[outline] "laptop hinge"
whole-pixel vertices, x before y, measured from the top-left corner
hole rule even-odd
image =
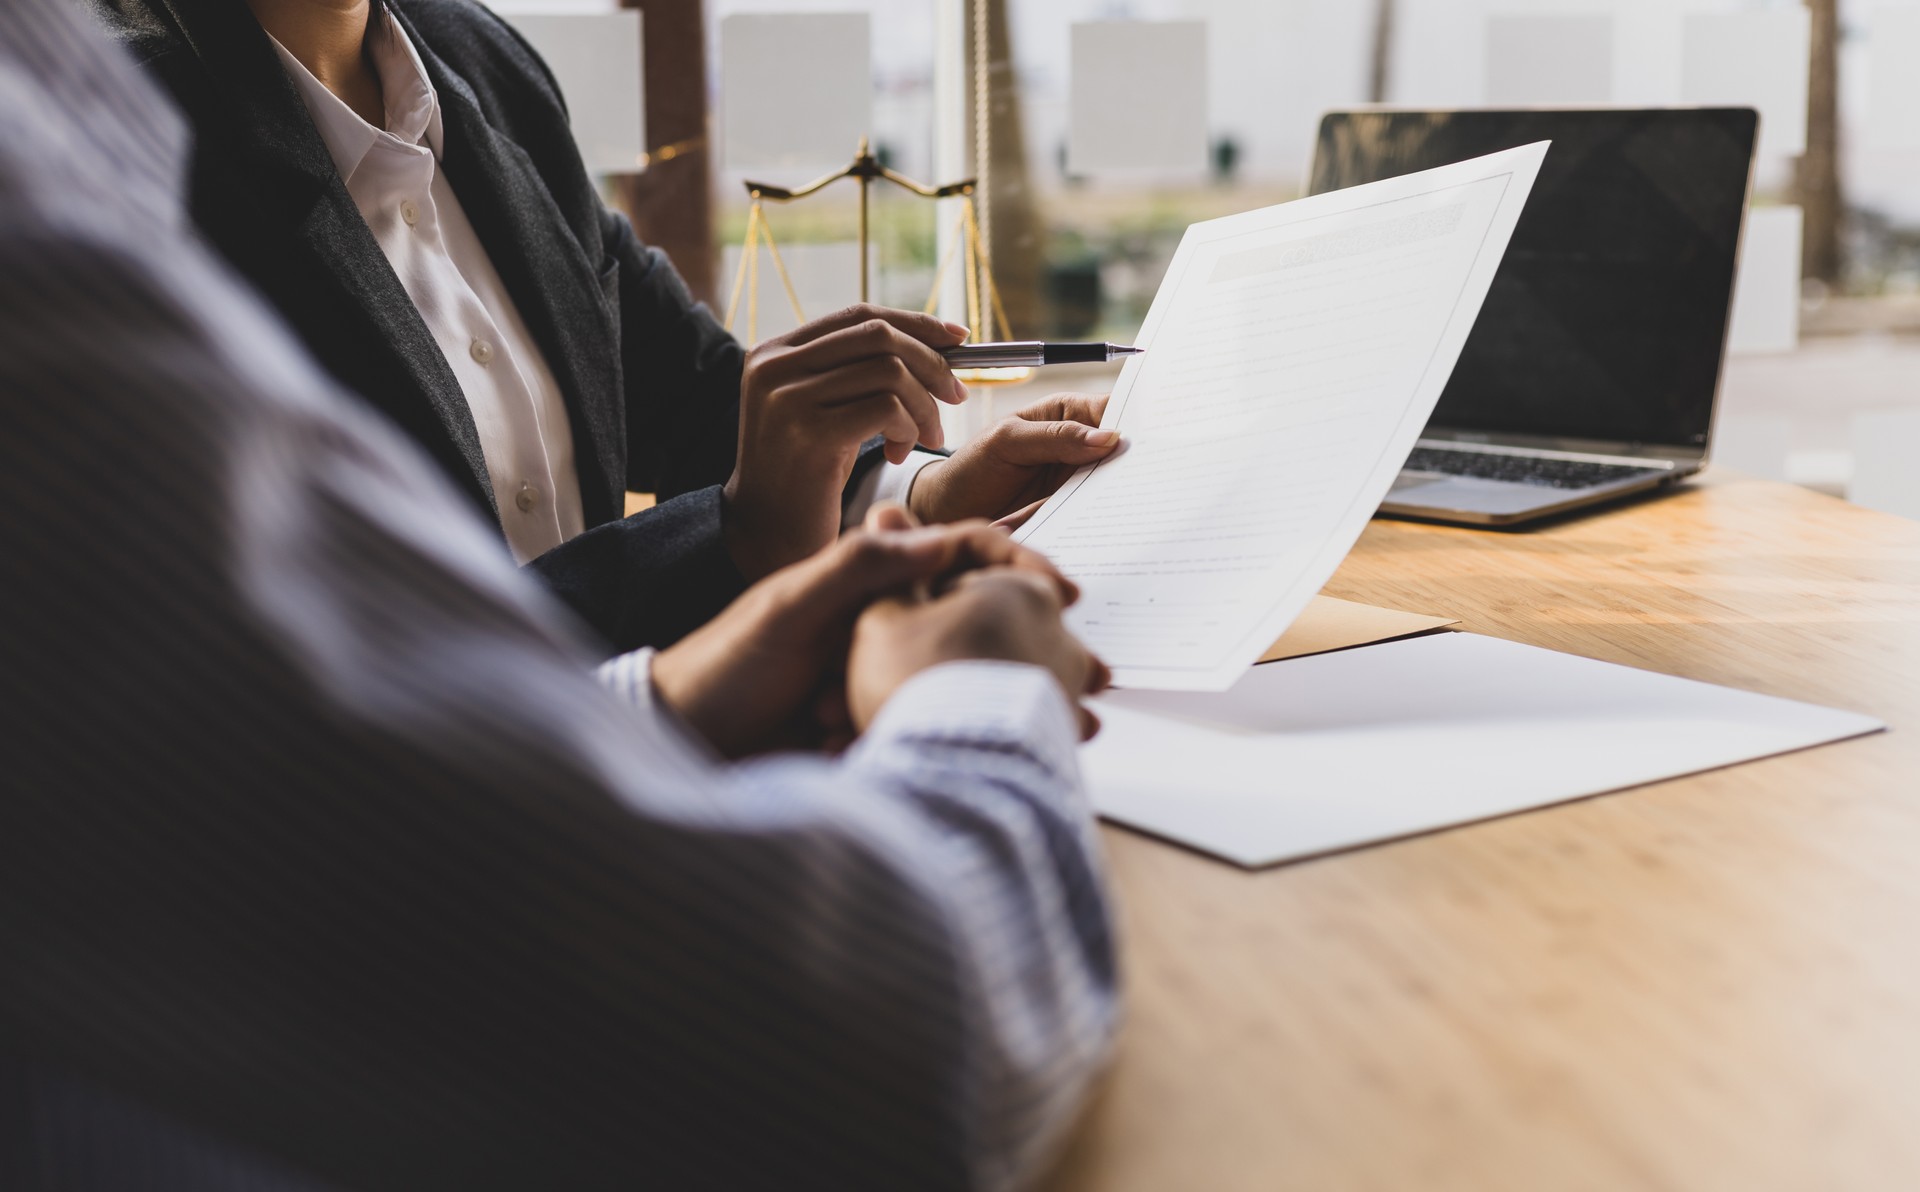
[[[1654,470],[1675,470],[1680,466],[1678,461],[1654,457],[1641,457],[1490,444],[1465,443],[1455,440],[1432,440],[1423,438],[1417,441],[1416,447],[1425,449],[1538,459],[1547,459],[1589,463],[1596,463]]]

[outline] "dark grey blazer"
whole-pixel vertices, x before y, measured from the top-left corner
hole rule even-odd
[[[625,218],[605,208],[571,138],[564,100],[543,62],[507,24],[470,0],[388,0],[389,10],[414,43],[440,98],[445,136],[442,168],[562,388],[571,419],[588,533],[529,565],[615,650],[670,643],[714,614],[744,586],[720,539],[720,490],[735,460],[743,349],[690,294],[663,254],[640,243]],[[497,517],[476,430],[454,375],[353,203],[308,112],[244,0],[96,0],[114,32],[182,107],[196,134],[189,195],[193,218],[209,241],[268,298],[324,367],[401,426],[494,521]],[[657,508],[623,520],[624,489],[658,493]],[[882,460],[876,444],[862,452],[849,485]]]

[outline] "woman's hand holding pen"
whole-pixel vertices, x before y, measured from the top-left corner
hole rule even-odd
[[[735,471],[725,487],[725,536],[736,564],[750,581],[810,555],[834,541],[840,530],[841,494],[861,444],[878,434],[886,438],[886,459],[902,463],[917,443],[939,448],[944,442],[937,402],[960,404],[967,394],[939,352],[964,341],[967,329],[916,313],[859,304],[764,342],[749,353],[742,381],[741,431]]]

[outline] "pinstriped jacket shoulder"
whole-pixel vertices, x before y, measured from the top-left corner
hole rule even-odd
[[[0,1188],[19,1189],[998,1188],[1022,1183],[1058,1137],[1106,1052],[1116,1016],[1116,973],[1095,838],[1074,774],[1072,717],[1049,679],[1033,669],[980,664],[936,669],[902,689],[860,746],[842,760],[790,757],[722,768],[651,705],[642,654],[616,659],[596,682],[557,608],[505,562],[489,530],[408,443],[337,395],[289,338],[182,229],[182,130],[165,103],[61,0],[0,3],[0,426],[0,705],[8,709],[0,782]]]

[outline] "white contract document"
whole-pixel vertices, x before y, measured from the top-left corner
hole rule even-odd
[[[1879,731],[1885,726],[1873,717],[1695,682],[1461,632],[1259,666],[1228,694],[1115,691],[1093,701],[1105,727],[1080,753],[1093,807],[1104,816],[1246,866],[1261,866],[1405,836],[1714,769]]]
[[[1129,360],[1102,421],[1126,439],[1117,456],[1076,474],[1017,534],[1083,586],[1083,599],[1067,614],[1074,631],[1113,668],[1118,686],[1223,692],[1241,678],[1330,578],[1388,492],[1443,390],[1497,270],[1548,147],[1541,143],[1451,166],[1195,225],[1186,232],[1136,342],[1146,352]]]

